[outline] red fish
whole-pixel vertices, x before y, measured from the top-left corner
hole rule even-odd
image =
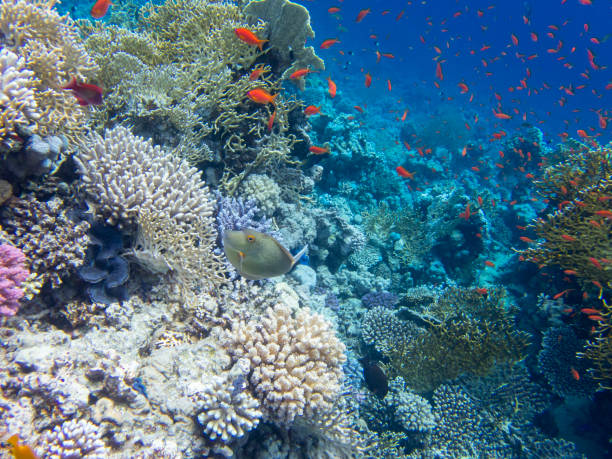
[[[398,175],[404,178],[408,178],[412,180],[414,177],[414,173],[412,173],[407,170],[403,167],[401,166],[395,167],[398,174]]]
[[[340,10],[340,8],[336,7],[331,7],[328,9],[328,13],[330,14],[334,14],[339,12]]]
[[[83,106],[92,105],[100,105],[103,103],[102,98],[103,91],[101,87],[93,84],[83,83],[78,83],[75,77],[73,76],[69,84],[63,87],[64,90],[72,90],[79,104]]]
[[[499,119],[503,119],[506,120],[513,118],[509,115],[501,112],[495,112],[494,110],[494,116]]]
[[[316,114],[320,114],[320,105],[319,107],[312,105],[310,105],[305,108],[304,113],[307,116],[315,115]]]
[[[275,104],[275,99],[278,95],[278,93],[273,96],[264,89],[260,88],[256,88],[247,92],[247,96],[254,102],[260,104],[265,105],[269,103]]]
[[[368,9],[364,9],[359,12],[355,20],[356,23],[358,23],[362,21],[364,19],[366,15],[370,13],[370,8],[366,8]]]
[[[252,71],[249,77],[249,80],[253,81],[258,79],[261,75],[269,71],[269,69],[264,69],[264,64],[260,64]]]
[[[575,242],[577,240],[576,238],[566,234],[562,234],[560,237],[566,241],[571,242]]]
[[[110,0],[97,0],[93,6],[90,13],[94,19],[100,19],[106,15],[110,6],[113,5]]]
[[[328,91],[331,98],[334,98],[336,95],[337,89],[336,85],[330,77],[327,78],[328,84]]]
[[[311,70],[308,68],[302,68],[304,69],[299,69],[294,72],[290,75],[290,79],[298,79],[303,77],[309,73],[316,73],[316,71]]]
[[[312,146],[308,148],[310,152],[316,155],[320,155],[322,154],[329,153],[329,148],[328,146],[320,147],[316,146]]]
[[[469,90],[468,86],[464,83],[459,83],[458,85],[461,90],[461,94],[464,94],[468,92]]]
[[[440,62],[437,62],[436,65],[436,70],[435,72],[436,76],[439,80],[443,80],[444,77],[443,74]]]
[[[599,211],[595,211],[595,214],[606,218],[612,218],[612,211],[608,210],[597,210]]]
[[[269,40],[259,39],[253,32],[248,29],[244,28],[235,28],[234,31],[237,37],[242,41],[250,45],[254,45],[258,47],[261,52],[262,50],[263,44]]]
[[[571,374],[574,380],[578,381],[580,378],[580,376],[578,372],[575,368],[571,367],[570,372],[571,370]]]
[[[365,77],[365,81],[364,83],[366,88],[369,88],[371,86],[372,78],[370,74],[368,73],[366,73]]]
[[[275,119],[276,109],[275,109],[269,118],[267,126],[268,130],[268,132],[271,132],[273,127],[274,121]]]
[[[470,219],[471,216],[470,203],[468,202],[464,211],[465,212],[463,212],[459,214],[459,218],[462,218],[466,220],[466,221]]]
[[[534,242],[531,238],[524,236],[519,237],[520,240],[527,243],[532,243]]]
[[[486,260],[485,263],[486,266],[489,267],[495,267],[495,264],[489,260]]]
[[[341,42],[337,39],[335,38],[333,39],[328,39],[324,40],[320,46],[320,49],[327,49],[333,45]]]

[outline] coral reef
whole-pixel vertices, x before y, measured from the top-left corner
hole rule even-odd
[[[584,356],[591,362],[593,371],[593,378],[599,382],[599,389],[612,390],[612,307],[608,305],[606,301],[602,300],[603,305],[601,315],[604,320],[600,322],[595,332],[595,337],[588,342],[583,354],[579,354],[579,356]]]
[[[22,251],[7,244],[0,244],[0,317],[15,315],[19,307],[19,300],[25,295],[21,287],[22,283],[27,279],[29,273],[25,265],[25,256]]]
[[[0,221],[9,235],[10,240],[26,254],[30,271],[37,274],[41,282],[48,283],[53,287],[58,287],[68,275],[83,263],[89,241],[88,232],[90,226],[88,222],[76,220],[74,213],[61,198],[55,197],[47,201],[40,201],[30,194],[22,198],[12,197],[0,211]]]
[[[612,281],[612,270],[608,261],[612,248],[608,237],[612,229],[612,201],[608,198],[612,193],[612,145],[587,147],[581,144],[570,143],[562,148],[566,157],[560,163],[545,170],[543,178],[537,184],[544,196],[550,200],[551,212],[534,222],[535,230],[540,239],[532,246],[522,251],[522,256],[540,266],[551,265],[573,272],[575,276],[585,283],[592,283],[604,288],[610,288]]]
[[[307,307],[294,312],[287,304],[279,304],[273,308],[268,308],[261,320],[235,320],[223,338],[224,344],[235,360],[247,357],[251,362],[252,371],[248,378],[249,386],[260,402],[265,419],[282,425],[292,422],[299,416],[310,418],[319,413],[324,413],[331,409],[340,392],[340,383],[343,376],[342,365],[345,360],[344,344],[336,338],[330,324],[321,315],[311,312]]]
[[[66,16],[60,16],[54,8],[55,0],[13,0],[4,2],[0,6],[0,28],[3,38],[3,63],[8,59],[15,64],[12,75],[18,71],[22,78],[16,79],[4,73],[6,84],[10,78],[21,88],[13,95],[21,95],[21,100],[28,104],[22,108],[21,117],[7,107],[7,112],[3,107],[2,139],[6,143],[6,136],[17,133],[12,129],[24,127],[28,128],[26,134],[36,133],[42,136],[63,133],[74,141],[85,127],[86,109],[78,104],[73,95],[61,89],[73,75],[80,81],[89,81],[98,70],[98,66],[85,50],[73,20]]]
[[[280,188],[274,180],[266,175],[256,174],[251,174],[242,182],[239,188],[240,195],[245,199],[254,199],[258,206],[264,215],[269,217],[274,214],[280,202]]]
[[[307,39],[314,38],[315,34],[310,25],[310,16],[308,11],[304,6],[285,0],[261,0],[249,2],[244,9],[246,16],[253,22],[258,19],[266,21],[270,50],[279,72],[283,72],[281,77],[286,78],[298,69],[307,68],[314,70],[325,70],[324,61],[316,55],[312,47],[304,47]],[[300,89],[304,89],[304,79],[300,79],[297,83]]]
[[[550,385],[554,393],[562,397],[579,396],[589,396],[595,391],[597,384],[587,372],[589,361],[578,358],[577,353],[583,349],[584,343],[579,340],[572,328],[564,325],[559,327],[552,327],[544,333],[542,340],[542,348],[538,354],[538,370],[543,374]]]
[[[111,130],[107,130],[104,138],[97,134],[92,134],[89,145],[81,150],[75,158],[97,215],[104,217],[110,225],[120,224],[127,225],[134,223],[142,212],[146,211],[158,217],[164,217],[175,221],[177,225],[188,224],[199,219],[209,219],[213,212],[213,201],[200,178],[200,172],[183,161],[179,161],[148,140],[135,136],[126,128],[119,126]]]
[[[96,425],[84,419],[72,419],[65,422],[46,433],[41,441],[42,445],[37,449],[41,456],[57,458],[67,458],[76,457],[90,459],[102,459],[108,457],[110,453],[110,449],[104,443],[101,438],[101,433]]]

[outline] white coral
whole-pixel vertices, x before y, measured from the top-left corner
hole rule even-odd
[[[245,388],[245,376],[239,373],[227,372],[223,374],[203,378],[202,382],[192,384],[189,389],[190,396],[197,406],[198,414],[198,419],[203,428],[204,433],[210,440],[215,441],[219,440],[223,443],[228,443],[233,440],[241,437],[257,426],[262,415],[258,402]],[[248,361],[246,361],[246,372],[248,374]],[[242,362],[238,362],[234,367],[241,366]]]
[[[265,418],[281,425],[292,421],[298,416],[312,417],[317,413],[325,412],[331,409],[340,392],[343,375],[342,364],[346,360],[344,344],[336,337],[331,325],[322,315],[311,312],[309,308],[299,309],[294,315],[291,307],[281,303],[272,308],[268,308],[262,320],[240,321],[232,322],[232,329],[225,336],[225,346],[235,359],[246,357],[250,360],[252,370],[249,380],[252,389],[261,403]]]
[[[84,419],[74,419],[65,422],[45,434],[42,439],[42,445],[39,449],[39,452],[44,452],[41,457],[53,459],[69,459],[73,458],[98,459],[108,458],[110,455],[110,450],[101,439],[101,435],[98,426]]]
[[[90,145],[82,149],[75,159],[79,167],[89,195],[94,199],[99,212],[107,217],[109,223],[133,223],[142,211],[147,211],[153,215],[170,218],[178,224],[186,224],[198,219],[211,219],[214,206],[209,193],[200,178],[200,172],[183,161],[165,152],[158,146],[153,146],[151,141],[135,136],[126,128],[119,126],[106,131],[104,138],[97,134],[92,134]]]
[[[34,94],[34,88],[35,83],[34,72],[25,68],[25,59],[3,47],[0,51],[0,137],[4,138],[14,132],[17,126],[28,127],[40,116]]]

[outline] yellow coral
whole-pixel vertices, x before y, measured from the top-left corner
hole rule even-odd
[[[612,390],[612,305],[608,305],[606,301],[602,301],[602,311],[600,315],[603,319],[599,323],[595,333],[595,338],[589,341],[584,352],[579,355],[588,359],[592,362],[593,368],[593,377],[598,380],[600,389],[607,390]]]
[[[24,60],[26,69],[33,72],[33,80],[34,98],[39,111],[36,117],[32,119],[34,132],[43,135],[63,133],[73,137],[83,130],[83,122],[86,112],[71,94],[61,88],[73,76],[82,81],[91,79],[98,68],[83,47],[74,22],[68,16],[60,16],[54,8],[55,0],[5,0],[0,5],[0,28],[4,41],[3,46]]]
[[[538,243],[522,252],[523,257],[542,266],[557,265],[560,269],[574,271],[579,279],[588,283],[594,282],[598,288],[612,287],[612,240],[610,236],[612,230],[612,144],[604,147],[590,147],[580,144],[576,144],[565,161],[546,170],[543,179],[538,185],[545,197],[557,205],[557,210],[534,222],[535,231],[541,239]]]

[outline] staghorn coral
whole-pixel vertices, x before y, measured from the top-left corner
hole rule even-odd
[[[253,24],[257,18],[263,20],[268,24],[268,32],[269,44],[271,51],[279,61],[280,70],[283,74],[283,78],[287,78],[292,73],[301,68],[309,68],[313,70],[325,70],[324,61],[316,55],[312,47],[304,47],[308,38],[314,38],[315,34],[310,25],[310,18],[308,10],[304,6],[285,0],[261,0],[249,2],[244,8],[244,12]],[[297,82],[299,88],[304,90],[304,78]]]
[[[37,113],[28,114],[27,118],[35,134],[48,135],[62,132],[74,140],[83,130],[86,110],[78,104],[73,95],[60,88],[73,76],[82,81],[91,79],[98,70],[97,65],[84,49],[74,22],[68,16],[60,16],[54,8],[55,0],[8,0],[0,3],[0,29],[3,47],[24,60],[16,62],[29,72],[32,82],[34,104],[29,105],[31,109],[37,106]]]
[[[571,143],[572,147],[564,161],[545,170],[542,181],[537,183],[543,195],[558,207],[544,217],[536,220],[533,225],[539,237],[538,242],[521,252],[523,259],[529,260],[541,266],[557,266],[561,269],[574,271],[582,282],[608,288],[612,287],[612,265],[608,262],[612,257],[612,217],[612,202],[609,198],[612,194],[612,145],[588,147],[584,145]]]
[[[373,345],[375,349],[384,354],[389,354],[395,346],[407,345],[403,341],[409,341],[425,331],[419,328],[411,322],[400,321],[391,309],[381,306],[377,306],[366,311],[363,317],[361,325],[361,332],[363,340],[367,344]]]
[[[0,244],[0,317],[15,315],[19,307],[19,300],[25,295],[21,287],[22,283],[27,279],[29,273],[25,265],[25,256],[22,251],[7,244]]]
[[[63,422],[61,425],[56,426],[52,431],[48,431],[42,436],[41,445],[37,450],[41,456],[56,459],[83,458],[84,459],[102,459],[109,457],[110,449],[104,443],[102,439],[102,433],[97,425],[85,419],[74,419]]]
[[[98,216],[103,216],[110,225],[118,224],[127,225],[135,223],[142,212],[147,211],[156,216],[171,219],[178,225],[188,224],[199,219],[210,225],[212,231],[212,216],[214,205],[207,188],[203,186],[198,169],[189,166],[185,161],[177,160],[157,146],[153,146],[151,141],[135,136],[126,128],[119,126],[106,131],[104,138],[97,134],[91,134],[89,145],[81,150],[75,159],[81,173],[89,197],[94,200],[94,207]]]
[[[309,308],[294,310],[286,304],[280,303],[273,308],[268,308],[260,320],[235,320],[230,324],[231,329],[226,332],[222,338],[224,344],[235,361],[244,357],[250,358],[252,371],[248,378],[249,386],[261,404],[265,419],[281,425],[292,422],[298,417],[313,418],[315,414],[322,414],[331,409],[340,392],[340,383],[343,376],[342,365],[346,358],[344,354],[345,346],[335,335],[330,323],[319,314],[311,312]]]
[[[60,198],[53,198],[46,202],[38,200],[31,195],[27,195],[23,198],[12,197],[0,211],[0,221],[5,229],[9,234],[9,239],[26,254],[30,270],[38,276],[37,282],[50,283],[52,287],[57,287],[62,284],[62,280],[83,263],[89,241],[88,232],[90,225],[85,221],[73,221],[72,212]]]

